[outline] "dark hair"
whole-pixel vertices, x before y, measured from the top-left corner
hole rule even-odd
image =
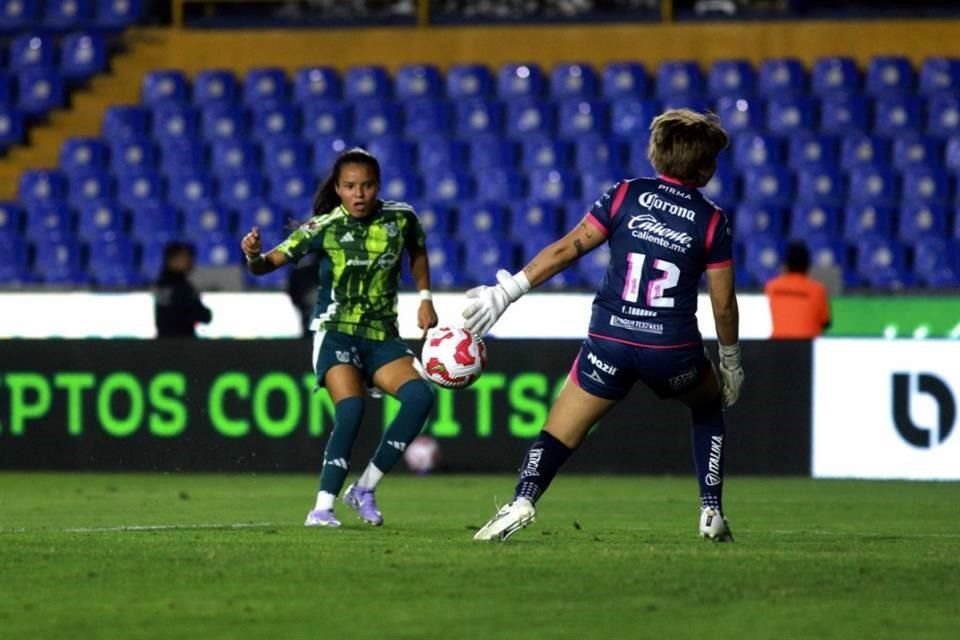
[[[654,118],[650,126],[651,135],[649,140],[648,157],[656,171],[662,175],[674,178],[692,186],[701,187],[708,183],[716,169],[717,155],[728,145],[728,137],[716,115],[711,113],[698,113],[688,109],[669,110]]]
[[[195,258],[195,249],[193,245],[187,242],[177,241],[172,241],[165,244],[163,254],[164,262],[165,264],[174,257],[182,253],[186,253]]]
[[[786,268],[788,272],[806,273],[809,269],[810,263],[810,255],[806,246],[803,242],[795,241],[788,245],[786,253]]]
[[[340,154],[334,163],[330,173],[322,183],[314,197],[312,212],[314,216],[326,214],[342,203],[335,189],[339,181],[342,168],[347,164],[359,164],[367,166],[374,175],[375,180],[379,183],[381,174],[379,162],[373,155],[361,148],[355,147]]]

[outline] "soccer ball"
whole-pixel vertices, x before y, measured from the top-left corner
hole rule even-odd
[[[486,365],[486,348],[483,340],[462,328],[441,327],[429,330],[422,349],[421,362],[425,376],[437,385],[448,388],[465,388],[474,382],[482,373]]]
[[[439,446],[436,440],[430,436],[420,435],[415,438],[406,448],[403,455],[404,460],[409,469],[414,472],[420,474],[426,474],[433,470],[436,466],[439,460]]]

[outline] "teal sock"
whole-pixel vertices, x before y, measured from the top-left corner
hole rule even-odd
[[[397,392],[396,396],[401,403],[401,407],[385,433],[372,461],[379,470],[386,473],[397,463],[406,447],[421,431],[434,403],[434,395],[432,389],[425,381],[419,379],[406,382]]]
[[[320,490],[336,496],[341,490],[348,472],[351,452],[361,421],[363,413],[363,399],[359,397],[349,397],[338,402],[335,407],[335,420],[333,430],[326,445],[321,476]]]

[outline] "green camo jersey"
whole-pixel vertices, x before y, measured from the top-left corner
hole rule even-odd
[[[383,201],[377,211],[363,219],[352,218],[342,205],[327,214],[314,217],[302,225],[275,249],[295,261],[312,251],[319,253],[319,277],[318,300],[311,329],[330,330],[376,340],[398,337],[397,310],[401,257],[404,249],[425,248],[425,235],[413,208],[406,203]]]

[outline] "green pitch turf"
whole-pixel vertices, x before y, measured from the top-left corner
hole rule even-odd
[[[311,503],[316,479],[304,476],[5,474],[0,474],[0,639],[162,638],[459,639],[630,639],[739,638],[895,639],[957,638],[960,603],[960,484],[835,482],[788,479],[732,478],[727,483],[727,510],[738,542],[722,546],[697,539],[696,482],[686,478],[561,476],[541,504],[538,522],[506,544],[474,543],[470,536],[493,512],[495,498],[509,498],[511,477],[388,477],[379,494],[387,525],[377,530],[363,525],[341,506],[342,530],[305,529],[301,523]]]

